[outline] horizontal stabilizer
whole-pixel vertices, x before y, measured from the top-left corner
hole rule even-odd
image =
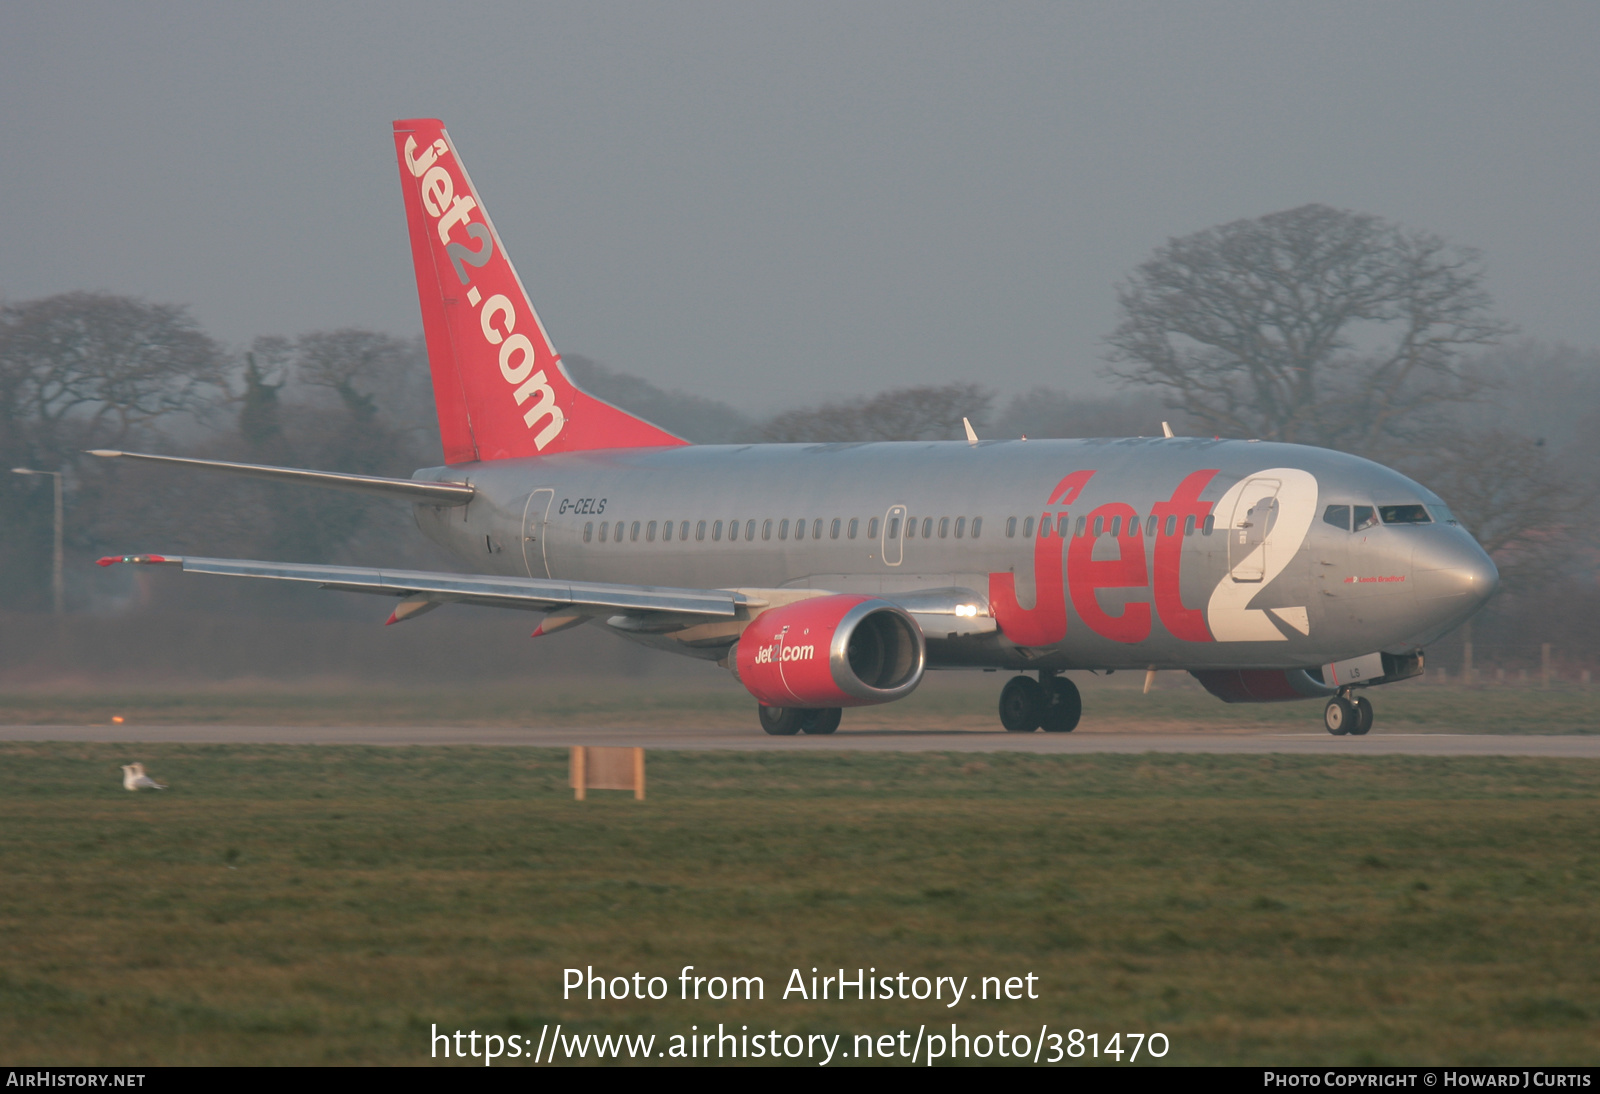
[[[335,590],[404,597],[413,604],[426,599],[541,611],[563,606],[639,612],[659,612],[731,619],[746,605],[761,603],[734,591],[694,589],[401,570],[162,555],[130,555],[101,558],[102,567],[120,563],[177,566],[185,572],[309,583]],[[395,613],[402,618],[417,611]]]
[[[470,485],[450,482],[433,482],[220,461],[106,450],[91,450],[88,454],[103,458],[119,458],[182,466],[266,480],[378,495],[419,503],[428,503],[439,506],[461,506],[472,501],[476,490]]]

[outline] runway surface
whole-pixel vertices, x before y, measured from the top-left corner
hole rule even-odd
[[[368,745],[398,746],[453,745],[560,747],[575,745],[619,745],[674,750],[954,752],[1115,753],[1178,753],[1350,755],[1520,756],[1600,759],[1600,735],[1505,735],[1386,732],[1376,731],[1363,738],[1332,736],[1324,732],[1095,732],[1014,734],[1001,731],[841,731],[826,737],[771,737],[749,728],[686,729],[682,728],[618,729],[590,728],[291,726],[79,726],[0,726],[0,741],[55,741],[78,742]]]

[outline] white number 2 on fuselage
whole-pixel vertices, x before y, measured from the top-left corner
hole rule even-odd
[[[1207,607],[1207,621],[1214,638],[1220,642],[1253,641],[1284,641],[1287,637],[1273,621],[1274,616],[1302,635],[1310,632],[1305,605],[1254,609],[1248,604],[1280,575],[1300,549],[1316,515],[1318,483],[1311,473],[1295,468],[1273,468],[1252,475],[1232,487],[1212,509],[1220,521],[1226,521],[1228,571],[1213,591]]]

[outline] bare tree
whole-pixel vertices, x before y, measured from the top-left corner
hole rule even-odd
[[[0,417],[13,426],[26,426],[35,445],[55,449],[65,422],[83,422],[101,442],[117,442],[139,427],[168,416],[198,411],[221,393],[226,355],[221,346],[204,333],[181,305],[150,304],[135,298],[77,291],[0,308]]]
[[[1111,374],[1129,384],[1155,386],[1204,428],[1218,434],[1308,443],[1369,452],[1425,423],[1437,406],[1473,400],[1483,384],[1462,366],[1463,350],[1494,343],[1511,329],[1491,316],[1479,255],[1424,232],[1409,232],[1376,217],[1313,204],[1168,240],[1117,289],[1122,322],[1109,337]]]
[[[976,427],[984,422],[995,397],[993,392],[973,383],[956,383],[951,385],[912,387],[886,391],[861,404],[829,403],[813,409],[787,412],[770,419],[762,429],[763,440],[781,442],[838,442],[936,439],[946,440],[963,438],[962,417],[970,418]]]
[[[403,385],[406,375],[417,363],[411,342],[373,331],[347,328],[302,335],[295,343],[296,371],[301,382],[333,391],[357,422],[369,422],[379,411],[379,394],[389,387]]]

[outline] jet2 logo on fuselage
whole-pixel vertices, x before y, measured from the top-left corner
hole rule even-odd
[[[1247,607],[1256,594],[1282,572],[1309,530],[1317,495],[1315,476],[1296,469],[1275,469],[1244,478],[1214,503],[1199,498],[1221,471],[1212,468],[1186,474],[1168,500],[1154,503],[1144,528],[1134,507],[1122,502],[1105,502],[1077,518],[1086,533],[1073,534],[1069,509],[1097,472],[1080,470],[1064,477],[1050,493],[1033,543],[1035,599],[1032,609],[1020,606],[1013,572],[990,573],[990,597],[998,628],[1019,646],[1044,647],[1063,642],[1068,630],[1067,601],[1089,630],[1101,637],[1130,644],[1147,640],[1157,617],[1171,636],[1188,642],[1281,641],[1286,637],[1268,616],[1276,617],[1301,634],[1310,634],[1305,607],[1254,609]],[[1188,607],[1180,596],[1184,546],[1210,516],[1223,526],[1219,545],[1233,533],[1232,517],[1247,489],[1259,484],[1250,501],[1269,504],[1273,519],[1251,538],[1239,561],[1226,569],[1204,608]],[[1129,600],[1112,610],[1101,605],[1100,591],[1151,590],[1151,601]],[[1154,532],[1153,550],[1145,546]]]
[[[481,290],[471,283],[468,267],[483,268],[495,254],[493,234],[485,220],[473,221],[470,216],[479,203],[469,192],[457,192],[457,179],[440,160],[452,152],[444,137],[435,140],[419,158],[415,136],[408,136],[404,148],[404,161],[413,178],[419,179],[421,201],[429,216],[435,219],[439,238],[461,284],[467,286],[467,304],[479,309],[479,327],[488,345],[498,347],[498,365],[518,408],[533,400],[522,417],[529,430],[548,418],[548,422],[535,437],[535,447],[542,451],[561,431],[566,420],[545,370],[535,368],[536,357],[534,343],[524,334],[514,332],[518,318],[512,300],[502,292],[483,299]],[[476,248],[450,238],[453,229],[461,225],[467,238],[477,244]]]

